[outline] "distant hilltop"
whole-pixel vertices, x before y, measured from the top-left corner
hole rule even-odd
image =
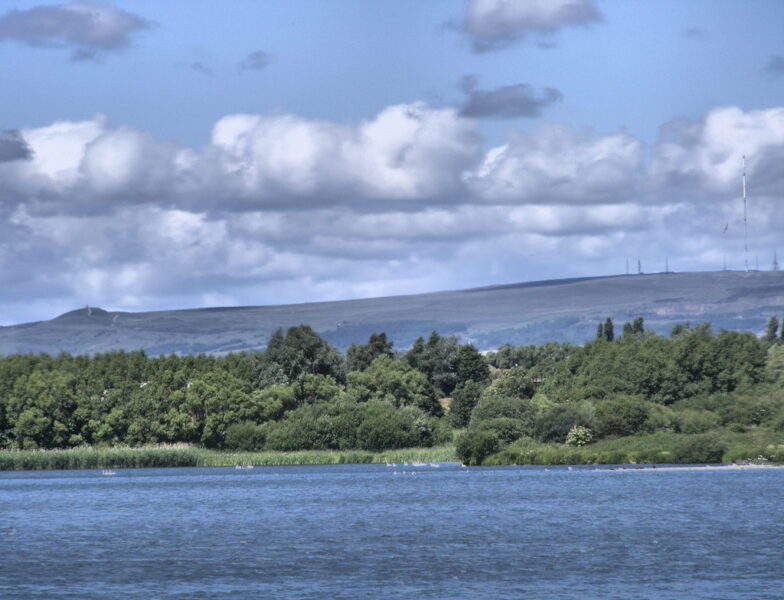
[[[114,350],[145,350],[149,355],[210,353],[214,354],[263,349],[274,329],[307,323],[341,351],[353,343],[365,343],[371,333],[384,331],[400,350],[408,347],[419,336],[426,336],[433,330],[474,344],[479,349],[493,349],[505,343],[524,344],[554,340],[582,343],[595,336],[597,323],[611,316],[617,324],[642,316],[647,329],[667,334],[676,323],[710,321],[715,329],[749,330],[760,335],[769,316],[784,317],[784,271],[667,273],[562,279],[402,296],[285,305],[211,308],[146,312],[113,312],[93,307],[77,309],[47,321],[0,327],[0,354],[45,352],[50,353],[90,354]]]

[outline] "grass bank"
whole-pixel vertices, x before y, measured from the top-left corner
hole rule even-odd
[[[0,470],[102,469],[219,466],[274,466],[363,463],[439,462],[459,462],[453,445],[424,448],[407,448],[381,452],[355,451],[241,452],[209,450],[182,444],[153,446],[97,448],[88,447],[60,450],[0,450]],[[485,458],[483,465],[654,464],[681,464],[755,461],[761,458],[774,463],[784,463],[784,432],[757,429],[741,433],[728,430],[718,430],[702,434],[687,435],[665,432],[603,440],[581,447],[542,443],[529,439],[520,440]]]
[[[98,469],[183,467],[206,466],[264,466],[407,462],[454,462],[458,460],[451,445],[429,448],[408,448],[377,453],[361,451],[244,452],[226,452],[210,450],[184,445],[163,445],[159,446],[97,448],[87,447],[59,450],[0,450],[0,470]]]
[[[530,439],[517,441],[495,454],[489,456],[482,462],[486,465],[649,464],[680,464],[738,462],[762,460],[777,463],[784,463],[784,433],[760,429],[741,433],[725,430],[718,430],[700,434],[687,435],[664,432],[601,440],[595,443],[580,447],[541,443]]]

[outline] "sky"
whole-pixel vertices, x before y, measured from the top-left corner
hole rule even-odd
[[[779,0],[261,0],[129,0],[110,3],[0,0],[0,325],[47,319],[86,305],[125,311],[294,303],[414,293],[568,277],[644,272],[742,269],[771,269],[784,227],[784,4]],[[748,209],[745,235],[741,177],[746,156]]]

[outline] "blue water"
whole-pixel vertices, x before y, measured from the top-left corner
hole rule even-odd
[[[117,470],[116,475],[85,471],[0,473],[0,599],[299,598],[442,598],[765,599],[784,598],[784,469],[730,470],[619,470],[584,468],[482,468],[349,465],[343,466],[256,468],[252,470],[213,468]]]

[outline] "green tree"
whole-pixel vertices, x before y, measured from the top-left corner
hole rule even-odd
[[[777,342],[778,338],[779,321],[776,316],[772,316],[768,319],[765,339],[769,344],[773,344]]]
[[[354,371],[348,374],[347,393],[348,397],[355,401],[366,402],[373,400],[385,401],[395,407],[408,406],[415,406],[430,414],[440,415],[442,410],[432,387],[422,373],[410,366],[405,361],[392,359],[386,356],[378,357],[365,371]]]
[[[485,386],[473,380],[469,380],[464,383],[459,384],[453,392],[449,410],[449,419],[453,426],[460,428],[465,427],[468,425],[472,412],[479,400],[481,393]]]
[[[639,335],[644,333],[644,321],[643,317],[638,317],[633,320],[632,325],[632,333]]]
[[[614,327],[612,319],[609,316],[604,323],[603,333],[606,340],[610,342],[614,340]]]
[[[444,396],[449,396],[459,381],[457,372],[459,352],[459,346],[455,337],[451,336],[443,337],[433,330],[426,343],[419,337],[406,355],[407,362],[414,368],[425,374],[429,382]]]
[[[259,371],[266,374],[274,372],[276,366],[285,378],[285,383],[295,382],[308,374],[332,376],[338,382],[345,382],[345,366],[343,357],[308,325],[299,325],[288,329],[284,335],[281,329],[273,334],[260,362]]]
[[[457,361],[457,375],[458,385],[471,381],[482,383],[490,380],[490,374],[487,363],[481,353],[479,353],[473,345],[468,344],[459,346]]]
[[[386,333],[372,333],[369,338],[368,343],[364,345],[352,344],[347,351],[347,371],[363,370],[369,367],[372,362],[378,357],[383,356],[393,357],[393,342],[387,340]]]

